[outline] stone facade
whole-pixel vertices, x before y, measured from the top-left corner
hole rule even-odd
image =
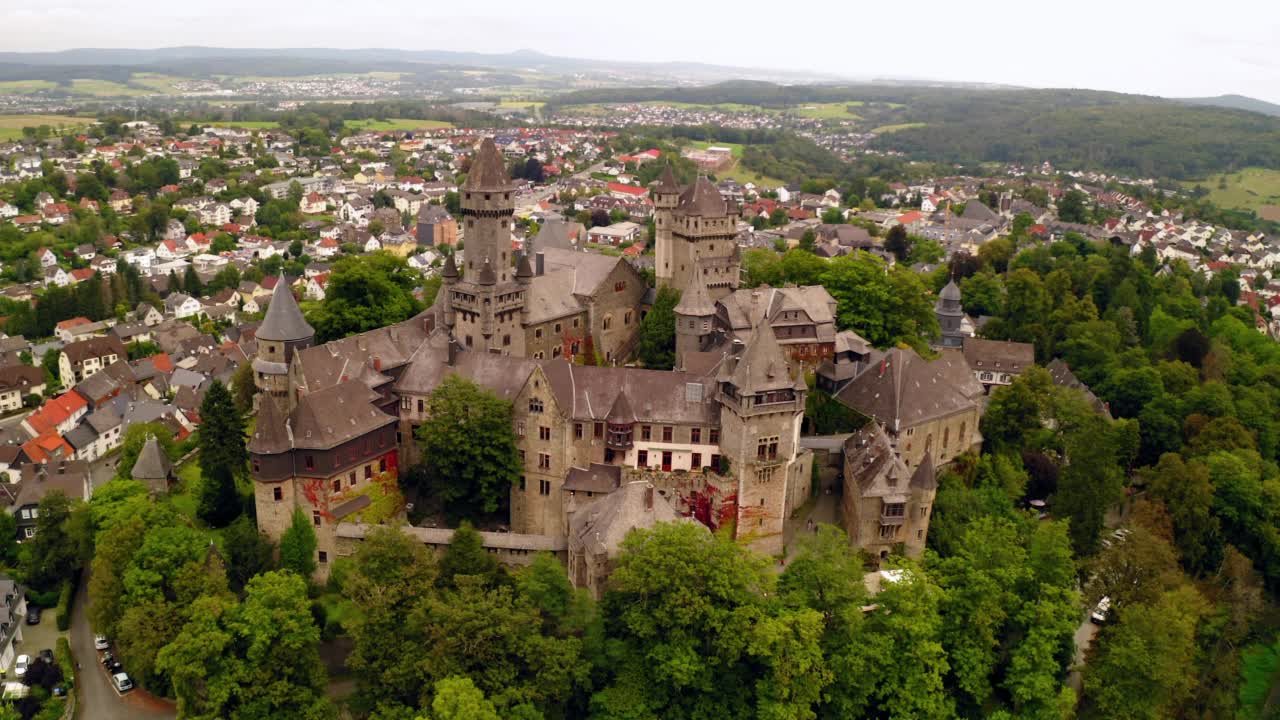
[[[736,243],[737,225],[740,216],[736,207],[731,207],[711,182],[702,176],[685,189],[680,188],[668,166],[659,182],[652,188],[655,210],[655,269],[658,286],[670,286],[683,291],[691,287],[694,272],[701,274],[708,293],[713,300],[721,298],[738,287],[740,280],[740,251]]]
[[[935,469],[928,457],[912,472],[898,454],[891,440],[882,427],[873,424],[851,435],[844,444],[844,490],[841,506],[841,518],[851,544],[865,550],[873,558],[880,559],[898,551],[915,558],[923,553],[936,490]]]

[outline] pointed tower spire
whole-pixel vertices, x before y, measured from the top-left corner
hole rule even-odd
[[[795,383],[789,372],[786,357],[782,351],[771,325],[767,323],[761,323],[753,331],[742,354],[727,380],[738,390],[739,395],[752,395],[771,390],[794,389]]]
[[[713,316],[716,312],[715,305],[712,301],[707,291],[700,264],[695,263],[693,275],[689,288],[681,296],[680,301],[674,309],[675,314],[693,317]]]
[[[658,182],[654,187],[654,192],[666,194],[670,193],[679,194],[682,189],[676,180],[671,164],[668,162],[659,178]]]
[[[459,274],[455,259],[455,253],[451,252],[447,254],[445,263],[442,272],[442,277],[446,279],[457,279]]]
[[[314,329],[308,324],[299,307],[285,276],[281,274],[273,291],[272,298],[264,319],[256,333],[257,339],[283,342],[299,341],[314,338]]]
[[[502,156],[491,137],[486,137],[481,143],[480,147],[476,154],[464,184],[464,190],[479,191],[506,191],[511,189],[512,184],[507,172]]]

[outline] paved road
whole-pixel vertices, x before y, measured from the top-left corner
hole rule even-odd
[[[73,611],[71,638],[72,650],[80,666],[77,678],[80,689],[80,704],[76,717],[86,720],[173,720],[176,716],[176,710],[171,704],[154,698],[138,688],[123,696],[118,695],[112,687],[106,672],[98,661],[98,655],[93,646],[93,635],[87,615],[88,603],[87,589],[89,575],[87,570],[83,575]]]

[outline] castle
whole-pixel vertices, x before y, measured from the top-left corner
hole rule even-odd
[[[651,489],[648,505],[716,527],[729,526],[734,536],[767,555],[782,552],[784,520],[809,497],[812,454],[799,444],[807,387],[792,368],[771,324],[764,321],[724,348],[691,354],[676,371],[610,366],[607,361],[627,358],[635,340],[646,284],[624,260],[558,248],[536,249],[512,257],[510,235],[514,191],[491,139],[482,144],[461,193],[465,251],[461,268],[451,255],[444,269],[441,295],[434,307],[404,322],[320,345],[285,283],[279,283],[258,334],[254,365],[259,419],[249,444],[259,527],[278,541],[298,510],[316,527],[318,576],[363,533],[361,521],[379,484],[394,482],[401,470],[420,460],[413,432],[425,419],[429,396],[446,376],[456,373],[513,404],[513,427],[525,470],[510,496],[511,532],[500,539],[513,547],[570,550],[573,526],[597,537],[606,532],[591,506],[638,482]],[[662,203],[682,271],[679,282],[695,282],[691,263],[708,269],[695,280],[726,295],[737,286],[737,249],[732,238],[736,217],[705,178],[679,193],[667,172]],[[600,577],[610,558],[579,552],[595,570],[582,576]],[[577,365],[567,359],[590,351],[607,362],[603,366]]]
[[[659,287],[669,286],[684,291],[693,286],[693,276],[700,276],[711,300],[717,300],[738,288],[740,281],[740,251],[736,241],[739,214],[705,176],[700,176],[686,188],[681,188],[675,180],[671,167],[667,166],[659,180],[651,189],[655,210],[655,272]]]

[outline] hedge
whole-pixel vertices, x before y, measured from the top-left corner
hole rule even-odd
[[[74,580],[66,580],[63,584],[57,600],[56,615],[56,623],[58,631],[65,631],[69,630],[71,623],[76,584]]]
[[[75,686],[75,662],[71,650],[68,638],[64,637],[60,637],[56,640],[55,653],[55,658],[62,669],[64,686],[69,689]]]

